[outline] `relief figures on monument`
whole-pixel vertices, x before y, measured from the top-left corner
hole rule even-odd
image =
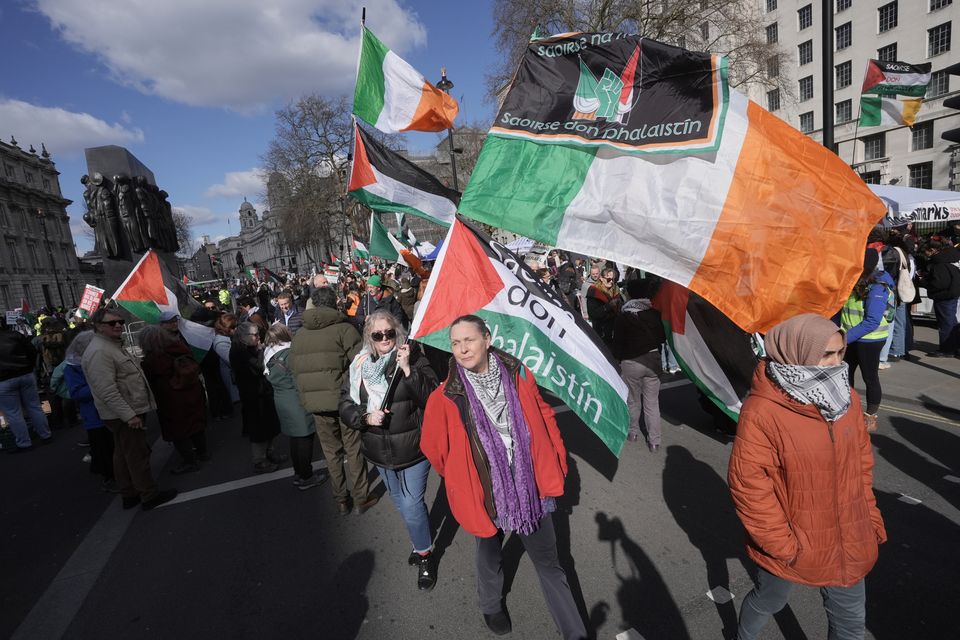
[[[176,252],[179,248],[173,216],[167,193],[151,183],[143,176],[114,175],[112,181],[99,173],[94,173],[92,177],[85,175],[80,179],[85,188],[83,195],[87,210],[83,217],[84,221],[94,229],[97,250],[106,257],[117,259],[132,259],[134,253],[142,253],[149,248],[165,252]]]

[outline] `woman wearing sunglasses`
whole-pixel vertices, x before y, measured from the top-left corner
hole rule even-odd
[[[353,360],[341,392],[339,411],[343,425],[361,432],[361,452],[377,469],[407,527],[413,549],[408,562],[418,567],[418,589],[431,590],[436,582],[436,565],[432,554],[433,540],[424,498],[430,465],[420,449],[420,435],[426,401],[438,384],[437,378],[426,359],[415,344],[406,342],[406,331],[393,315],[385,310],[376,310],[368,317],[364,325],[363,348]]]

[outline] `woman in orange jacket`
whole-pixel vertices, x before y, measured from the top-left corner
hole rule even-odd
[[[844,357],[845,335],[830,321],[814,314],[802,314],[774,327],[764,339],[769,358],[758,364],[748,399],[744,402],[729,465],[728,480],[736,511],[746,530],[748,555],[758,564],[758,582],[742,603],[739,620],[738,640],[756,639],[769,617],[784,607],[794,584],[820,587],[832,640],[863,638],[865,615],[865,577],[877,560],[878,545],[886,540],[886,531],[872,489],[873,456],[857,393],[852,395]]]

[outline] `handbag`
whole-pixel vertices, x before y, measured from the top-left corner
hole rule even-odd
[[[909,303],[916,298],[916,289],[909,273],[909,263],[903,251],[899,248],[895,247],[900,259],[900,264],[897,282],[897,292],[901,301]]]

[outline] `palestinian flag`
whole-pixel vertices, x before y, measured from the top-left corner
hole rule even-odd
[[[325,268],[323,274],[329,285],[336,285],[339,280],[340,274],[340,270],[339,266],[330,265]]]
[[[753,348],[752,336],[739,328],[706,300],[685,288],[665,280],[653,300],[654,307],[660,312],[669,344],[683,372],[706,396],[734,421],[738,420],[741,405],[750,389],[753,374],[759,359]]]
[[[251,267],[246,267],[243,271],[243,275],[248,279],[255,282],[259,282],[259,270]]]
[[[423,269],[421,260],[414,251],[404,245],[390,233],[379,219],[376,213],[371,213],[371,221],[370,254],[384,259],[391,262],[398,262],[402,261],[408,265],[413,272],[424,278],[426,272]]]
[[[452,97],[436,88],[409,64],[391,51],[364,26],[362,30],[362,39],[357,79],[354,96],[353,114],[385,133],[396,133],[404,131],[440,131],[451,128],[458,111],[458,104]]]
[[[630,421],[626,402],[627,390],[614,361],[596,334],[579,315],[572,312],[563,297],[550,287],[542,286],[534,273],[514,254],[459,217],[449,231],[411,327],[411,337],[446,351],[450,351],[449,324],[459,316],[472,313],[484,318],[491,331],[493,345],[519,359],[531,370],[539,385],[557,396],[580,417],[614,454],[618,455],[626,438]]]
[[[167,278],[157,254],[151,249],[146,252],[112,297],[117,304],[136,317],[150,324],[156,324],[162,312],[169,311],[180,315],[179,324],[180,333],[191,347],[194,356],[199,362],[211,347],[215,330],[183,318],[181,308],[188,310],[190,305],[182,304],[176,293],[165,284],[172,280],[175,288],[177,287],[175,278]]]
[[[861,112],[859,126],[864,127],[888,125],[905,125],[911,127],[916,123],[918,113],[922,105],[923,98],[900,98],[895,96],[863,95],[861,99]]]
[[[861,93],[890,96],[908,96],[922,98],[925,94],[931,79],[932,63],[926,63],[915,65],[908,63],[896,61],[889,61],[869,60],[866,70]]]
[[[369,251],[365,245],[353,238],[352,243],[352,252],[353,256],[362,260],[369,260],[370,256]]]
[[[482,150],[458,210],[467,217],[573,253],[598,256],[660,275],[700,294],[746,331],[762,331],[802,311],[831,316],[844,302],[861,272],[864,238],[887,209],[842,159],[728,86],[726,61],[722,57],[689,51],[635,36],[584,33],[555,36],[529,45]],[[818,242],[796,241],[815,228]]]
[[[371,209],[383,212],[404,212],[418,216],[445,227],[449,226],[455,216],[459,193],[444,186],[439,180],[410,161],[377,142],[359,126],[355,124],[355,132],[352,171],[348,189],[350,195]]]

